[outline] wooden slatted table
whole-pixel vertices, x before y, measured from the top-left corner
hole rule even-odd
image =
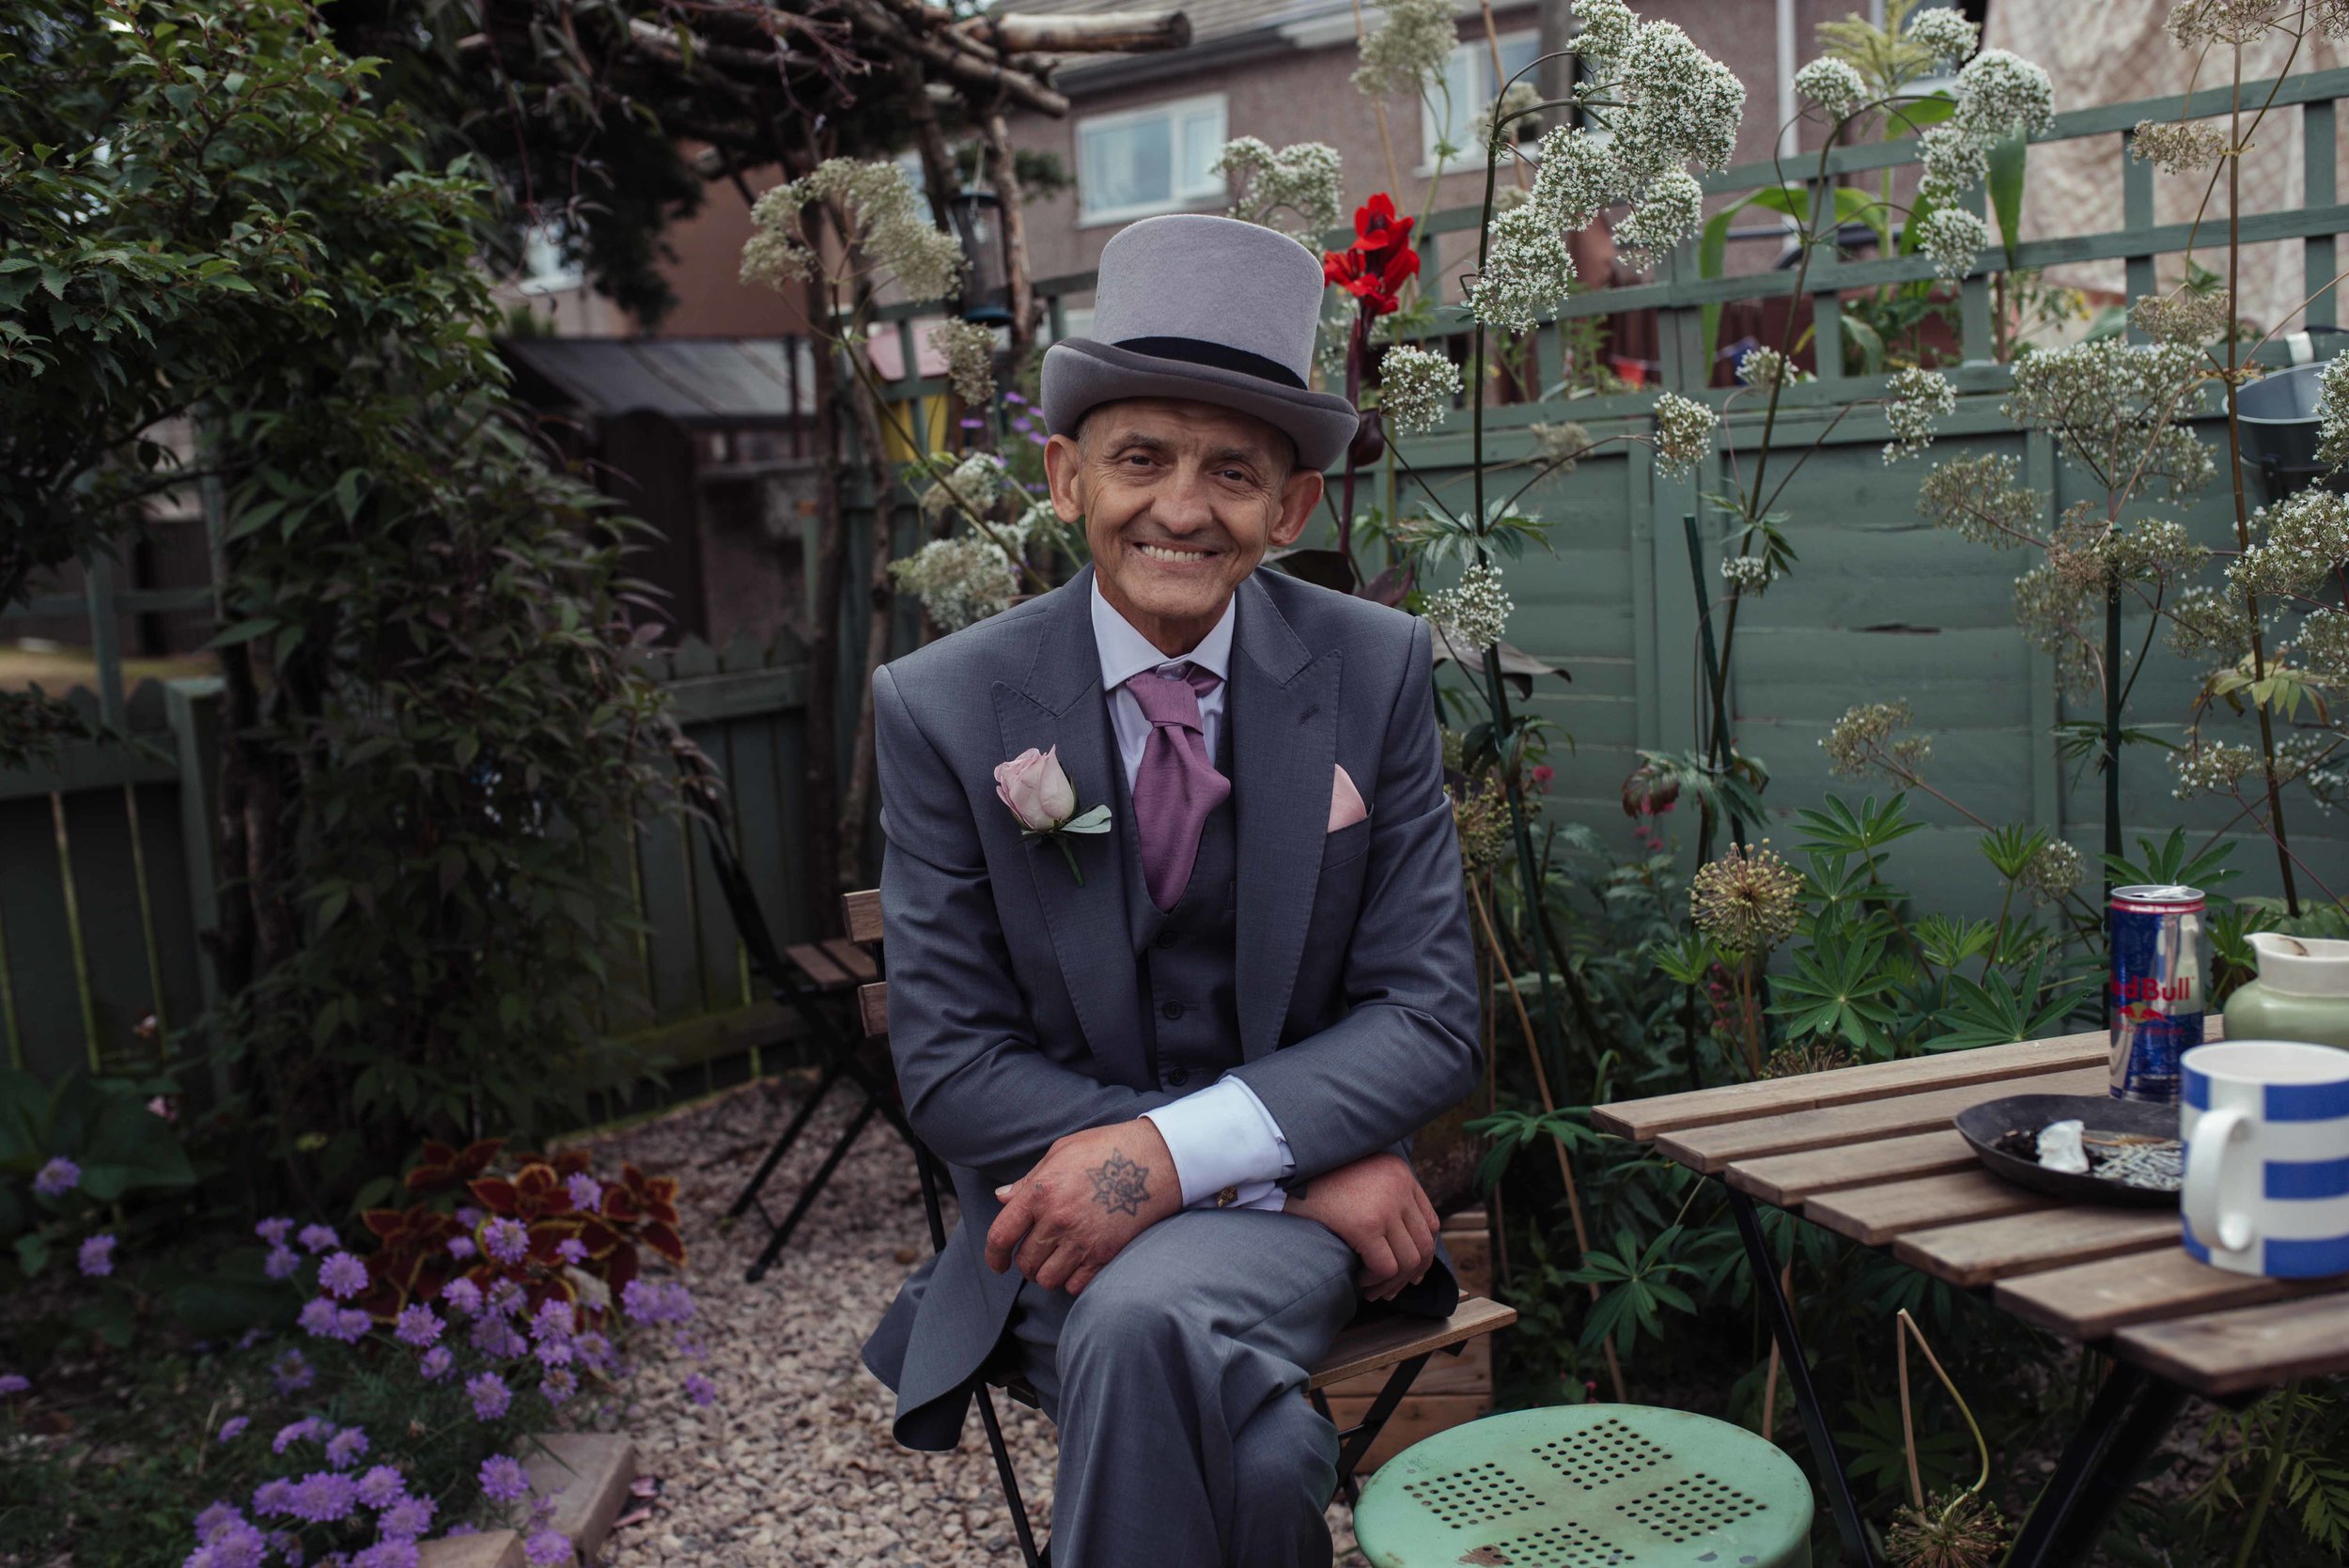
[[[2007,1568],[2034,1568],[2086,1559],[2138,1463],[2157,1444],[2187,1393],[2241,1397],[2302,1375],[2349,1373],[2349,1279],[2302,1282],[2248,1278],[2208,1267],[2183,1251],[2175,1211],[2073,1204],[2016,1188],[1986,1172],[1951,1123],[1960,1110],[2015,1094],[2104,1094],[2108,1036],[2100,1032],[1597,1106],[1598,1128],[1642,1143],[1726,1186],[1848,1553],[1867,1564],[1879,1560],[1861,1528],[1753,1208],[1757,1201],[1792,1212],[1953,1285],[1979,1291],[2018,1318],[2113,1356],[2118,1363],[2018,1538]]]

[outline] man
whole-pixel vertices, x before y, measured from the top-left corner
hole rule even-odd
[[[915,1272],[865,1348],[866,1364],[898,1393],[897,1437],[911,1447],[951,1448],[983,1366],[1024,1372],[1060,1433],[1052,1552],[1063,1568],[1327,1565],[1336,1438],[1299,1390],[1361,1296],[1442,1316],[1457,1297],[1404,1141],[1470,1091],[1479,1074],[1478,1019],[1460,861],[1441,773],[1425,624],[1257,567],[1300,536],[1358,421],[1346,400],[1305,388],[1323,286],[1315,258],[1283,235],[1223,218],[1181,215],[1132,225],[1104,248],[1093,339],[1056,343],[1042,367],[1047,473],[1058,514],[1083,523],[1094,564],[1066,586],[882,668],[876,677],[893,1048],[913,1128],[951,1167],[963,1220],[941,1255]],[[1105,833],[1036,833],[1105,806]]]

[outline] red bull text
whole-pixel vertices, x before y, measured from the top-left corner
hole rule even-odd
[[[2174,1104],[2179,1097],[2181,1054],[2203,1042],[2208,960],[2202,892],[2178,885],[2143,885],[2115,889],[2109,901],[2108,932],[2111,963],[2108,993],[2110,1094],[2117,1098]]]

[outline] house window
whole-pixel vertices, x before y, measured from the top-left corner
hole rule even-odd
[[[1225,142],[1226,101],[1220,93],[1083,119],[1077,127],[1081,223],[1110,223],[1190,208],[1222,196],[1225,181],[1212,168]]]
[[[520,291],[526,295],[538,295],[577,289],[584,284],[583,265],[571,252],[571,237],[567,225],[559,221],[531,225],[524,231]]]
[[[1494,78],[1492,42],[1480,35],[1455,47],[1443,72],[1446,91],[1423,100],[1423,175],[1433,172],[1439,145],[1447,143],[1456,149],[1445,162],[1448,168],[1482,167],[1485,153],[1475,121],[1497,95],[1501,84],[1533,63],[1540,54],[1538,31],[1529,30],[1500,35],[1501,76]]]

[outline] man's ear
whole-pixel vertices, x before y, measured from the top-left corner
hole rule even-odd
[[[1325,481],[1320,472],[1300,467],[1292,471],[1283,484],[1280,501],[1281,512],[1271,530],[1269,542],[1273,548],[1286,549],[1299,537],[1323,496]]]
[[[1075,524],[1084,516],[1081,492],[1081,449],[1076,441],[1064,434],[1053,434],[1048,439],[1043,455],[1050,494],[1056,513],[1063,522]]]

